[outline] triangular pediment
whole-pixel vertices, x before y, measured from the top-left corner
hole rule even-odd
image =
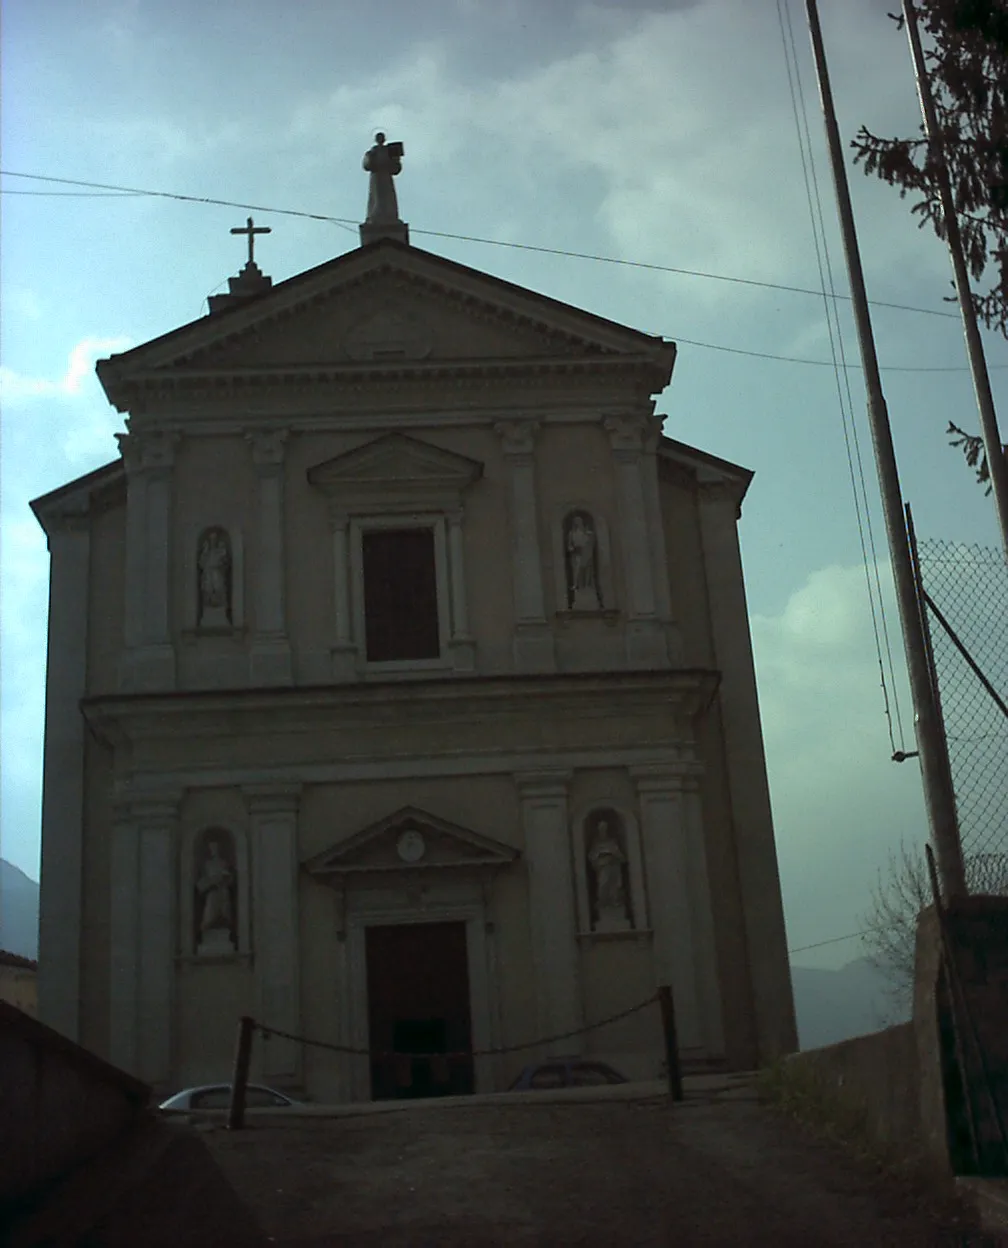
[[[360,492],[369,493],[383,488],[416,490],[457,496],[482,474],[483,463],[403,434],[393,433],[375,439],[359,447],[317,465],[307,471],[309,482],[323,490],[344,497]]]
[[[654,374],[656,390],[668,382],[675,354],[675,345],[424,251],[388,239],[356,250],[132,350],[99,362],[98,374],[111,400],[122,408],[126,386],[153,375],[171,376],[316,373],[370,374],[377,370],[429,370],[444,365],[513,367],[525,363],[633,360]]]
[[[414,807],[405,807],[351,835],[303,864],[308,873],[322,880],[333,880],[355,874],[399,872],[406,870],[497,868],[509,865],[520,857],[517,849]]]

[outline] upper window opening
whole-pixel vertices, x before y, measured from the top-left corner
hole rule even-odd
[[[366,655],[368,662],[435,659],[440,658],[440,648],[434,532],[432,528],[381,530],[366,531],[362,537]]]

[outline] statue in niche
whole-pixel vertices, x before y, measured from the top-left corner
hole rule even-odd
[[[233,838],[224,829],[214,829],[206,834],[197,848],[199,868],[195,876],[194,910],[196,933],[195,947],[198,954],[229,954],[237,951],[236,908],[236,893],[237,873],[234,865]]]
[[[200,538],[198,550],[198,598],[199,606],[198,621],[201,628],[226,627],[232,623],[232,561],[230,540],[226,531],[218,526],[206,530]]]
[[[605,812],[606,816],[598,816],[587,856],[592,878],[593,910],[593,931],[612,931],[627,930],[631,927],[626,878],[627,857],[621,843],[618,822],[610,812]]]
[[[570,514],[564,521],[564,545],[567,568],[567,588],[568,608],[572,610],[602,610],[602,602],[598,572],[598,546],[595,526],[590,513],[577,511]]]

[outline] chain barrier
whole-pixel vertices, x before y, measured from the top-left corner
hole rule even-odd
[[[259,1032],[263,1040],[268,1040],[271,1036],[346,1055],[366,1057],[373,1059],[410,1058],[438,1058],[473,1059],[517,1052],[549,1045],[602,1028],[636,1014],[659,1000],[657,991],[645,1000],[625,1010],[579,1028],[532,1041],[494,1048],[430,1053],[412,1053],[400,1051],[387,1052],[360,1048],[300,1036],[254,1021],[254,1030]]]
[[[939,540],[920,541],[919,555],[944,724],[952,772],[968,892],[1008,895],[1008,717],[1004,711],[1008,696],[1008,566],[1000,549]]]

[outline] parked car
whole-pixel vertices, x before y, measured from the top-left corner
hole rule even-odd
[[[606,1063],[579,1057],[558,1057],[526,1066],[508,1090],[535,1090],[620,1084],[628,1082],[628,1079]]]
[[[173,1110],[220,1110],[229,1108],[231,1097],[231,1084],[215,1084],[192,1087],[179,1092],[160,1104],[159,1108]],[[253,1109],[293,1106],[301,1103],[283,1093],[262,1085],[248,1084],[246,1091],[246,1108]]]

